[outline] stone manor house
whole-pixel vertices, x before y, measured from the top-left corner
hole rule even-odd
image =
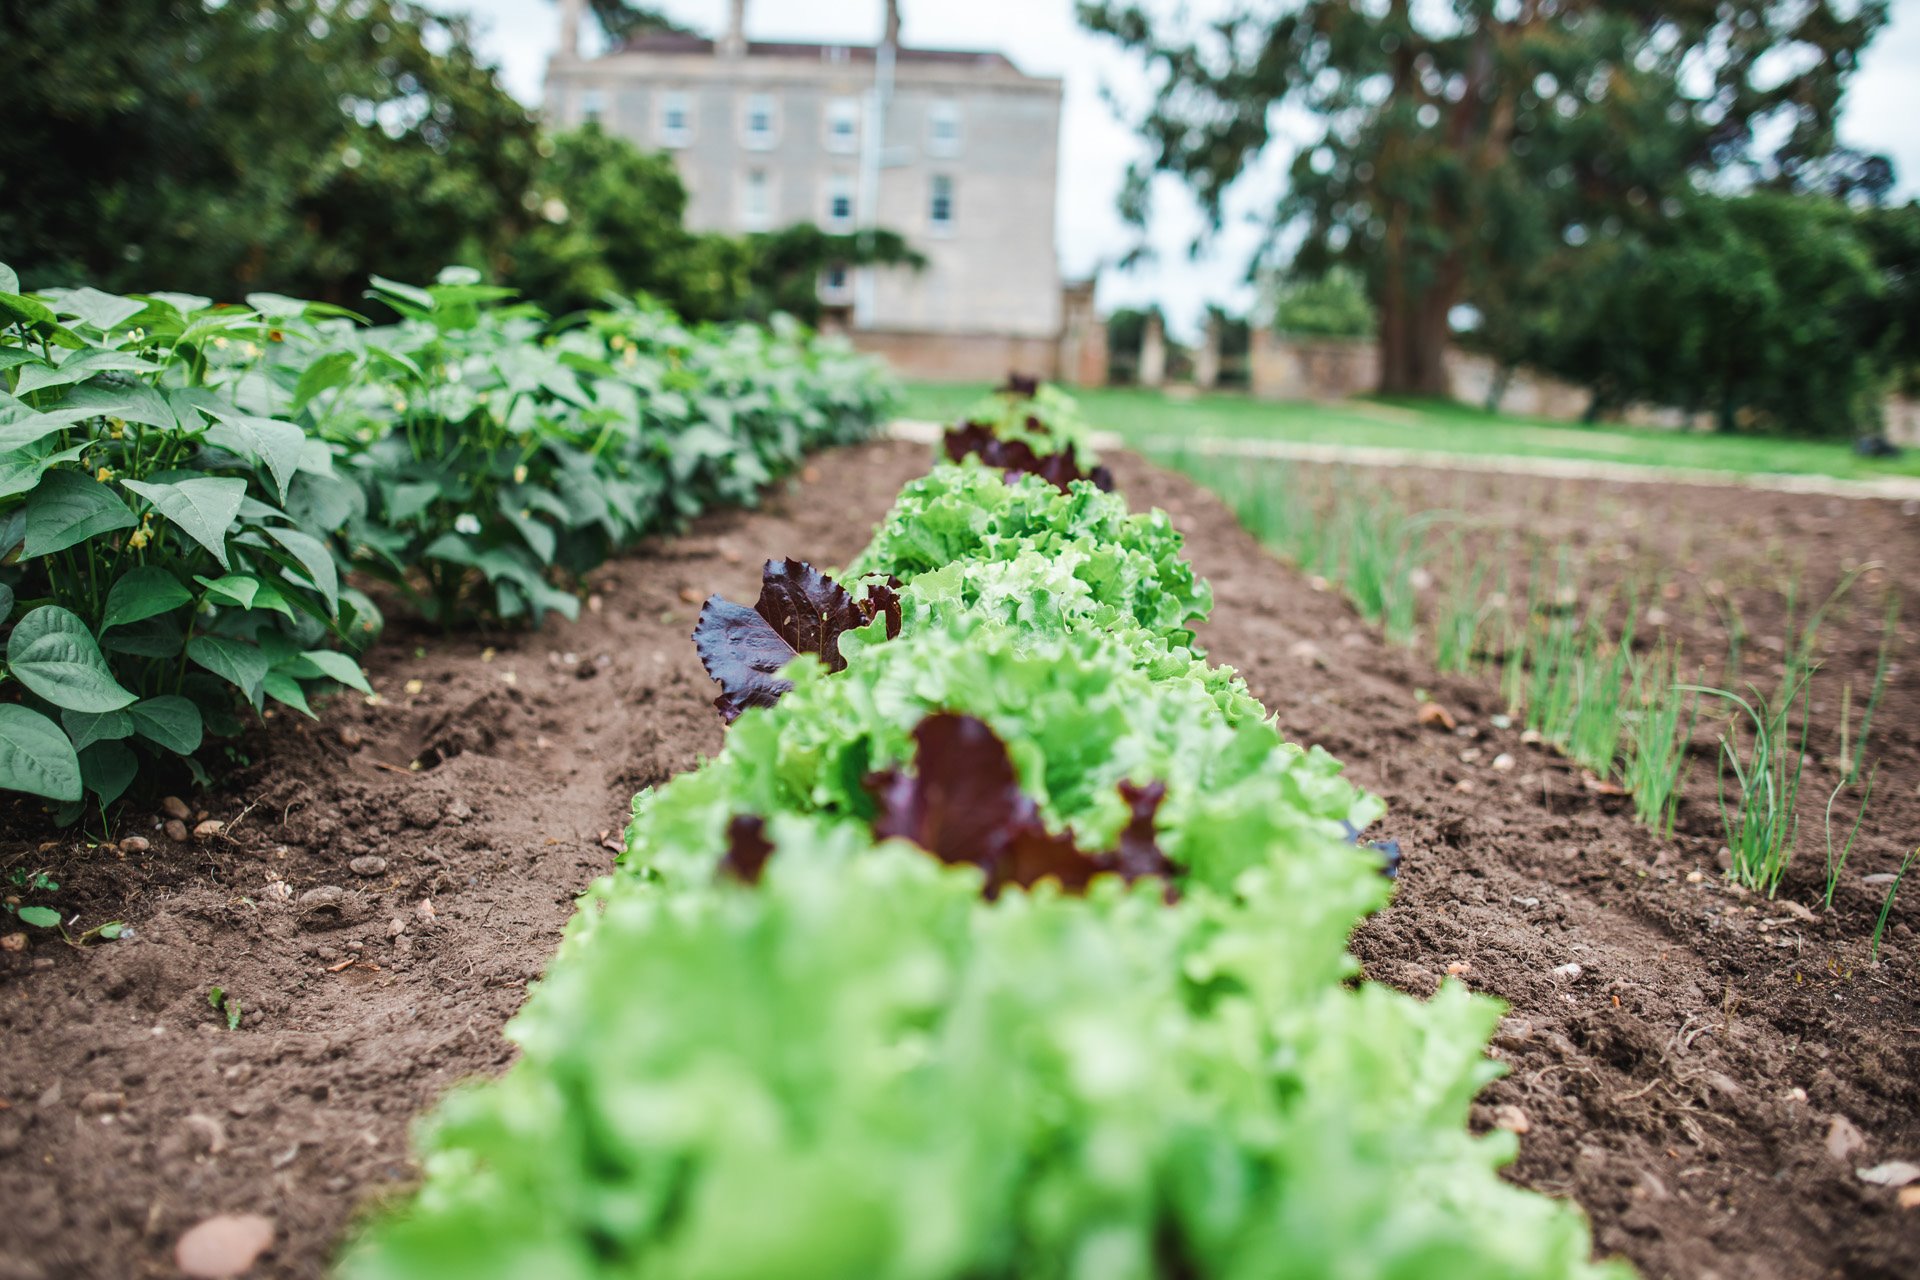
[[[925,269],[832,267],[819,282],[831,327],[844,329],[859,347],[885,356],[905,375],[995,380],[1013,369],[1079,382],[1105,381],[1105,335],[1093,311],[1091,282],[1063,289],[1055,248],[1055,206],[1062,83],[1024,73],[1000,53],[906,48],[901,42],[897,0],[890,1],[882,39],[874,46],[749,41],[744,33],[746,0],[730,0],[727,29],[719,39],[660,33],[636,36],[596,57],[578,53],[583,0],[560,0],[560,45],[547,70],[545,110],[557,128],[592,121],[645,147],[671,153],[689,192],[688,224],[696,229],[746,234],[807,221],[841,234],[878,226],[898,232],[928,261]]]

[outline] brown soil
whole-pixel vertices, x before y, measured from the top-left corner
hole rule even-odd
[[[685,633],[708,590],[748,599],[765,554],[844,562],[927,452],[917,446],[881,445],[832,454],[758,512],[714,517],[596,575],[597,610],[534,636],[492,640],[391,635],[370,661],[380,703],[341,698],[316,725],[279,718],[245,748],[264,762],[196,806],[229,824],[221,839],[178,846],[129,816],[154,849],[123,857],[31,832],[18,815],[0,833],[0,868],[49,869],[63,888],[49,899],[86,927],[116,917],[133,925],[132,938],[76,950],[39,936],[25,953],[0,952],[0,1278],[171,1275],[170,1250],[183,1229],[211,1213],[265,1213],[280,1233],[258,1274],[318,1277],[357,1211],[410,1178],[406,1125],[455,1080],[501,1068],[511,1053],[497,1033],[553,950],[573,894],[608,866],[630,795],[716,750],[722,731]],[[1920,1217],[1854,1168],[1920,1156],[1914,910],[1897,904],[1881,966],[1868,966],[1864,942],[1882,891],[1857,880],[1891,868],[1897,836],[1919,826],[1913,682],[1899,679],[1881,714],[1884,794],[1834,913],[1801,913],[1727,889],[1716,874],[1711,806],[1690,806],[1675,842],[1656,841],[1561,761],[1490,725],[1499,700],[1489,682],[1437,678],[1420,658],[1386,646],[1339,601],[1268,558],[1213,499],[1177,478],[1122,458],[1121,483],[1135,503],[1172,510],[1219,599],[1205,638],[1217,659],[1239,666],[1292,735],[1324,743],[1393,804],[1386,828],[1409,853],[1397,901],[1355,940],[1371,976],[1423,993],[1448,971],[1513,1005],[1495,1049],[1513,1071],[1482,1100],[1480,1123],[1526,1121],[1516,1181],[1584,1203],[1605,1251],[1625,1253],[1653,1277],[1887,1277],[1920,1275]],[[1914,522],[1879,504],[1848,504],[1839,518],[1810,526],[1822,500],[1635,488],[1620,501],[1692,509],[1723,500],[1822,564],[1886,538],[1905,556],[1886,571],[1920,603]],[[1417,726],[1413,689],[1428,689],[1461,719],[1458,735]],[[236,1032],[206,1002],[217,984],[242,1006]],[[1855,1133],[1865,1145],[1837,1159],[1829,1147]],[[1521,761],[1510,773],[1489,766],[1501,750]],[[1671,523],[1647,521],[1650,552]],[[1803,875],[1782,896],[1812,901]]]
[[[1601,1252],[1624,1254],[1652,1278],[1896,1277],[1920,1276],[1920,1208],[1900,1209],[1894,1191],[1862,1181],[1856,1169],[1920,1157],[1920,970],[1913,931],[1920,877],[1895,907],[1878,967],[1869,964],[1866,944],[1885,889],[1861,877],[1893,870],[1920,828],[1917,682],[1896,672],[1874,740],[1882,782],[1832,914],[1817,911],[1818,866],[1797,867],[1774,903],[1728,886],[1718,873],[1719,829],[1710,764],[1698,762],[1677,838],[1664,842],[1633,822],[1624,799],[1592,793],[1575,767],[1491,723],[1504,706],[1493,680],[1438,677],[1422,651],[1388,647],[1338,596],[1267,560],[1222,504],[1180,479],[1133,463],[1118,470],[1133,503],[1167,506],[1217,593],[1214,620],[1201,635],[1215,659],[1239,667],[1291,736],[1323,744],[1391,805],[1383,830],[1407,851],[1396,901],[1354,940],[1369,976],[1420,994],[1450,973],[1511,1005],[1493,1052],[1511,1071],[1484,1094],[1475,1119],[1524,1128],[1515,1181],[1579,1201],[1592,1216]],[[1700,572],[1740,573],[1753,634],[1777,636],[1783,610],[1760,589],[1782,548],[1805,558],[1809,580],[1831,582],[1840,561],[1879,558],[1906,599],[1920,604],[1920,521],[1895,504],[1688,488],[1478,477],[1463,495],[1454,476],[1370,477],[1399,487],[1409,511],[1445,506],[1539,530],[1567,546],[1611,545],[1628,519],[1638,552],[1704,561]],[[1829,660],[1869,684],[1878,635],[1840,634]],[[1456,734],[1419,726],[1414,689],[1425,689],[1459,720]],[[1821,861],[1818,804],[1802,828],[1802,860]],[[1724,640],[1689,612],[1701,648],[1724,650]],[[1624,574],[1635,557],[1587,556]],[[1491,767],[1501,752],[1518,761],[1510,773]]]

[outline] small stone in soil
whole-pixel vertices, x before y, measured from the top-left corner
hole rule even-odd
[[[1494,770],[1502,772],[1510,772],[1515,768],[1517,763],[1515,757],[1508,753],[1502,752],[1491,761],[1491,766]]]
[[[178,796],[166,796],[161,803],[161,808],[168,817],[184,821],[192,815],[188,806]]]
[[[1554,968],[1552,972],[1555,977],[1571,980],[1576,980],[1581,977],[1584,971],[1582,966],[1577,962],[1570,962]]]
[[[371,855],[354,858],[349,864],[350,868],[355,874],[368,877],[378,876],[386,871],[388,863],[385,858]]]
[[[181,1236],[174,1251],[176,1264],[182,1273],[197,1280],[229,1280],[250,1270],[260,1255],[273,1245],[276,1232],[272,1220],[257,1214],[218,1215],[198,1223]]]
[[[1862,1181],[1895,1188],[1903,1187],[1920,1180],[1920,1166],[1908,1161],[1894,1161],[1868,1168],[1857,1169],[1856,1174]]]
[[[119,850],[124,853],[143,853],[148,851],[151,843],[143,837],[131,836],[120,841],[118,845]]]
[[[218,820],[208,819],[198,823],[194,829],[193,834],[196,840],[207,841],[220,834],[224,828],[224,823]]]
[[[1830,1155],[1837,1161],[1846,1161],[1853,1153],[1867,1147],[1867,1138],[1846,1116],[1837,1114],[1831,1120],[1825,1142]]]
[[[1436,728],[1451,732],[1458,726],[1453,714],[1436,702],[1430,701],[1421,704],[1417,712],[1417,721],[1422,727]]]
[[[27,936],[23,931],[0,936],[0,951],[15,953],[23,952],[26,948],[28,940]]]
[[[1510,1104],[1502,1104],[1495,1109],[1493,1122],[1495,1127],[1509,1131],[1517,1135],[1525,1135],[1531,1131],[1531,1120],[1520,1107]]]
[[[165,833],[169,839],[177,843],[184,843],[188,839],[189,833],[184,821],[177,818],[169,818],[164,825]]]

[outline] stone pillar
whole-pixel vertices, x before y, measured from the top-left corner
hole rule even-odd
[[[1149,312],[1144,323],[1138,375],[1138,382],[1142,387],[1159,388],[1165,384],[1167,355],[1163,322],[1157,309]]]
[[[1257,398],[1271,399],[1282,398],[1284,392],[1276,349],[1277,345],[1273,331],[1264,325],[1256,324],[1250,328],[1247,375],[1249,392]]]
[[[1094,279],[1066,284],[1062,292],[1062,326],[1056,360],[1056,377],[1066,384],[1078,386],[1105,386],[1108,376],[1105,326],[1098,316],[1094,303]]]
[[[1217,387],[1220,379],[1222,328],[1219,314],[1209,310],[1201,344],[1195,356],[1194,383],[1201,390],[1211,390]]]

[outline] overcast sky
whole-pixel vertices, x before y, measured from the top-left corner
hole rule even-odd
[[[1140,145],[1101,96],[1104,85],[1124,101],[1141,102],[1146,94],[1145,72],[1108,42],[1085,33],[1072,21],[1073,0],[902,0],[904,41],[915,46],[1001,50],[1030,73],[1060,76],[1065,80],[1057,234],[1063,273],[1072,278],[1100,271],[1099,303],[1103,308],[1160,301],[1176,331],[1190,332],[1209,301],[1242,308],[1252,299],[1241,279],[1259,233],[1247,220],[1272,207],[1287,157],[1274,153],[1236,186],[1228,227],[1201,259],[1190,260],[1186,248],[1203,225],[1191,201],[1171,178],[1160,180],[1150,238],[1158,259],[1123,272],[1111,265],[1135,243],[1136,233],[1121,222],[1113,207],[1122,176]],[[1871,47],[1853,84],[1840,131],[1846,143],[1894,157],[1903,198],[1920,195],[1920,0],[1892,0],[1893,20]],[[478,20],[480,50],[500,64],[507,88],[530,104],[538,104],[546,61],[557,43],[557,5],[551,0],[439,0],[439,8],[472,12]],[[872,43],[882,22],[883,0],[749,0],[747,28],[751,38]],[[727,0],[665,0],[659,6],[686,24],[714,34],[724,24]],[[1226,0],[1189,0],[1189,8],[1214,9]]]

